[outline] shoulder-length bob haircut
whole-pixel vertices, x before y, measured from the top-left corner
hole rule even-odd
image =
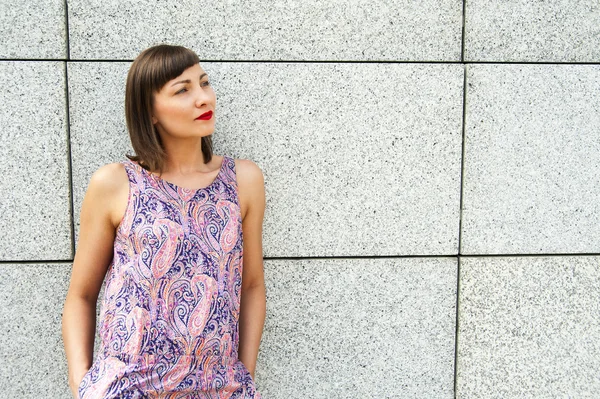
[[[130,160],[138,162],[141,166],[148,170],[162,172],[166,158],[166,154],[159,135],[152,121],[152,112],[155,94],[160,91],[167,82],[182,74],[184,70],[199,63],[199,58],[196,53],[184,47],[161,44],[144,50],[134,61],[129,70],[126,83],[125,106],[126,121],[132,145],[136,155],[126,155]],[[212,135],[202,137],[202,150],[204,162],[208,163],[212,158]]]

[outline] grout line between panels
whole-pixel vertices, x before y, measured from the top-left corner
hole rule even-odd
[[[75,253],[75,240],[74,217],[74,201],[73,178],[73,172],[71,150],[70,117],[69,83],[68,76],[68,64],[66,61],[64,64],[65,88],[66,123],[67,143],[66,147],[68,164],[68,173],[69,203],[70,221],[71,243],[71,256],[74,257]]]
[[[421,61],[375,60],[371,61],[357,60],[337,60],[333,61],[325,60],[227,60],[201,59],[200,63],[247,63],[251,64],[270,63],[309,64],[440,64],[444,65],[463,64],[473,64],[510,65],[592,65],[599,66],[600,62],[576,62],[526,61],[471,61],[465,62],[461,60],[457,61]],[[126,59],[82,59],[60,58],[42,58],[38,59],[28,58],[7,58],[5,59],[0,59],[0,62],[13,61],[43,62],[52,61],[62,62],[67,61],[75,63],[83,62],[96,63],[130,63],[134,60]]]
[[[457,379],[458,375],[458,351],[459,329],[459,324],[460,284],[460,276],[461,258],[460,254],[457,258],[456,286],[456,299],[455,303],[456,307],[455,318],[455,323],[454,356],[454,398],[457,399],[457,391],[458,383]]]
[[[520,258],[531,257],[565,257],[588,256],[600,256],[600,253],[552,253],[550,254],[467,254],[442,254],[420,255],[375,255],[353,256],[322,256],[282,257],[264,257],[263,260],[325,260],[330,259],[334,260],[353,259],[406,259],[429,258],[455,258],[459,257],[464,258],[493,258],[516,257]]]
[[[66,61],[70,59],[70,31],[69,27],[68,8],[68,0],[64,0],[65,14],[64,16],[65,20],[66,38],[66,49],[67,57]]]
[[[0,261],[0,265],[5,264],[64,264],[71,263],[74,261],[71,259],[53,259],[51,260],[6,260]]]
[[[464,189],[465,161],[465,151],[466,113],[467,91],[467,70],[468,66],[465,64],[463,68],[463,82],[462,115],[462,129],[461,158],[460,181],[459,206],[459,217],[458,240],[458,255],[460,256],[462,248],[462,227],[463,211]]]
[[[465,40],[466,20],[466,0],[462,0],[462,22],[461,43],[461,62],[465,63],[465,56],[464,58],[465,52]]]
[[[490,254],[489,255],[483,254],[467,255],[463,254],[435,255],[387,255],[374,256],[370,255],[360,256],[336,256],[292,257],[262,257],[265,261],[278,260],[334,260],[357,259],[413,259],[430,258],[440,259],[472,258],[527,258],[552,257],[556,258],[561,257],[599,257],[600,253],[564,253],[558,254]],[[17,263],[15,264],[38,263],[71,262],[74,260],[70,259],[59,260],[53,259],[51,260],[0,260],[0,264]]]

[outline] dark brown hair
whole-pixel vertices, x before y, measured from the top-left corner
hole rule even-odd
[[[161,44],[147,49],[140,53],[131,65],[127,77],[125,99],[125,109],[126,121],[132,145],[136,155],[126,155],[130,160],[138,162],[141,166],[148,170],[162,172],[166,156],[160,137],[152,122],[152,110],[154,103],[154,95],[169,81],[182,74],[186,69],[199,63],[199,58],[196,53],[184,47]],[[212,158],[212,135],[202,137],[201,143],[204,163],[210,162]]]

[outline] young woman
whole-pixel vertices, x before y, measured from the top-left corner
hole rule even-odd
[[[253,161],[213,155],[211,135],[214,131],[216,97],[194,51],[178,46],[159,45],[143,51],[130,66],[126,88],[126,120],[135,155],[126,160],[99,168],[92,176],[81,208],[80,234],[62,321],[63,337],[69,372],[69,384],[75,397],[87,399],[130,398],[261,398],[254,385],[254,373],[265,317],[266,304],[262,257],[262,226],[265,204],[263,173]],[[99,320],[100,347],[96,358],[92,359],[96,322],[96,303],[104,278],[106,282]]]

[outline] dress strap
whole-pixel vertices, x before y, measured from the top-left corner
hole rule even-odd
[[[225,182],[233,186],[237,191],[237,181],[236,174],[235,159],[231,157],[224,156],[224,160],[223,164],[224,164],[222,172],[222,177]]]

